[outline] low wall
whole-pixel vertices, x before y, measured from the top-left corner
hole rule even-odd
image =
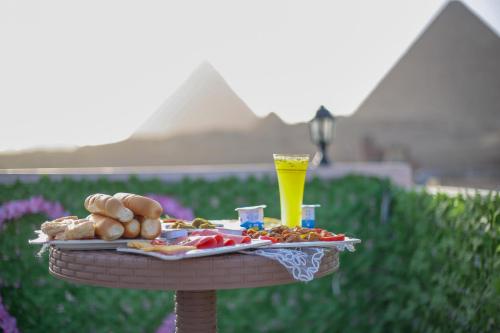
[[[103,177],[114,180],[125,180],[133,174],[142,179],[158,178],[166,182],[174,182],[186,178],[195,178],[209,180],[215,180],[228,177],[246,178],[253,176],[258,178],[265,176],[275,177],[274,164],[247,164],[245,165],[219,165],[175,166],[133,167],[64,168],[18,169],[0,169],[0,183],[9,184],[19,180],[23,182],[34,182],[45,175],[54,180],[59,180],[67,177],[75,179],[97,179]],[[389,162],[378,163],[374,162],[362,163],[343,163],[339,162],[329,167],[313,167],[308,172],[308,177],[318,177],[324,179],[337,178],[351,174],[388,178],[395,184],[407,188],[413,185],[411,167],[405,163]]]

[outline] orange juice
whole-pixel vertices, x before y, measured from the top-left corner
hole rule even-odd
[[[273,154],[279,185],[281,210],[281,220],[283,224],[289,227],[301,226],[301,208],[303,197],[305,178],[309,159],[309,155],[295,155]]]

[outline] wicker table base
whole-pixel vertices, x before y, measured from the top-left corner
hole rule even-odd
[[[277,262],[260,256],[240,254],[231,254],[175,261],[164,261],[150,257],[107,250],[93,251],[78,251],[62,250],[51,247],[49,254],[49,271],[53,276],[70,282],[116,288],[150,289],[161,290],[176,290],[176,298],[177,332],[216,332],[216,290],[224,289],[249,288],[284,284],[296,282],[284,267]],[[337,250],[327,251],[322,261],[320,268],[315,278],[321,277],[337,270],[339,266],[339,256]]]
[[[195,333],[216,332],[217,325],[216,306],[216,291],[213,290],[209,291],[176,291],[175,296],[175,304],[176,324],[177,332],[191,332]]]

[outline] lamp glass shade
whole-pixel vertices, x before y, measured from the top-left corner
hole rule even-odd
[[[310,123],[310,132],[312,141],[316,144],[325,143],[330,143],[333,138],[333,126],[334,122],[333,118],[327,117],[320,117],[322,118],[315,117]]]

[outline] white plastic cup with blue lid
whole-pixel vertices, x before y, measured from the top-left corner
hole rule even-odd
[[[304,205],[304,204],[300,207],[302,207],[302,222],[301,224],[303,228],[315,228],[315,208],[320,207],[320,205],[318,204],[314,204]]]
[[[261,231],[264,227],[263,219],[264,217],[264,208],[268,207],[265,205],[257,205],[259,206],[240,207],[235,209],[239,215],[240,226],[248,229],[253,228],[257,228]]]

